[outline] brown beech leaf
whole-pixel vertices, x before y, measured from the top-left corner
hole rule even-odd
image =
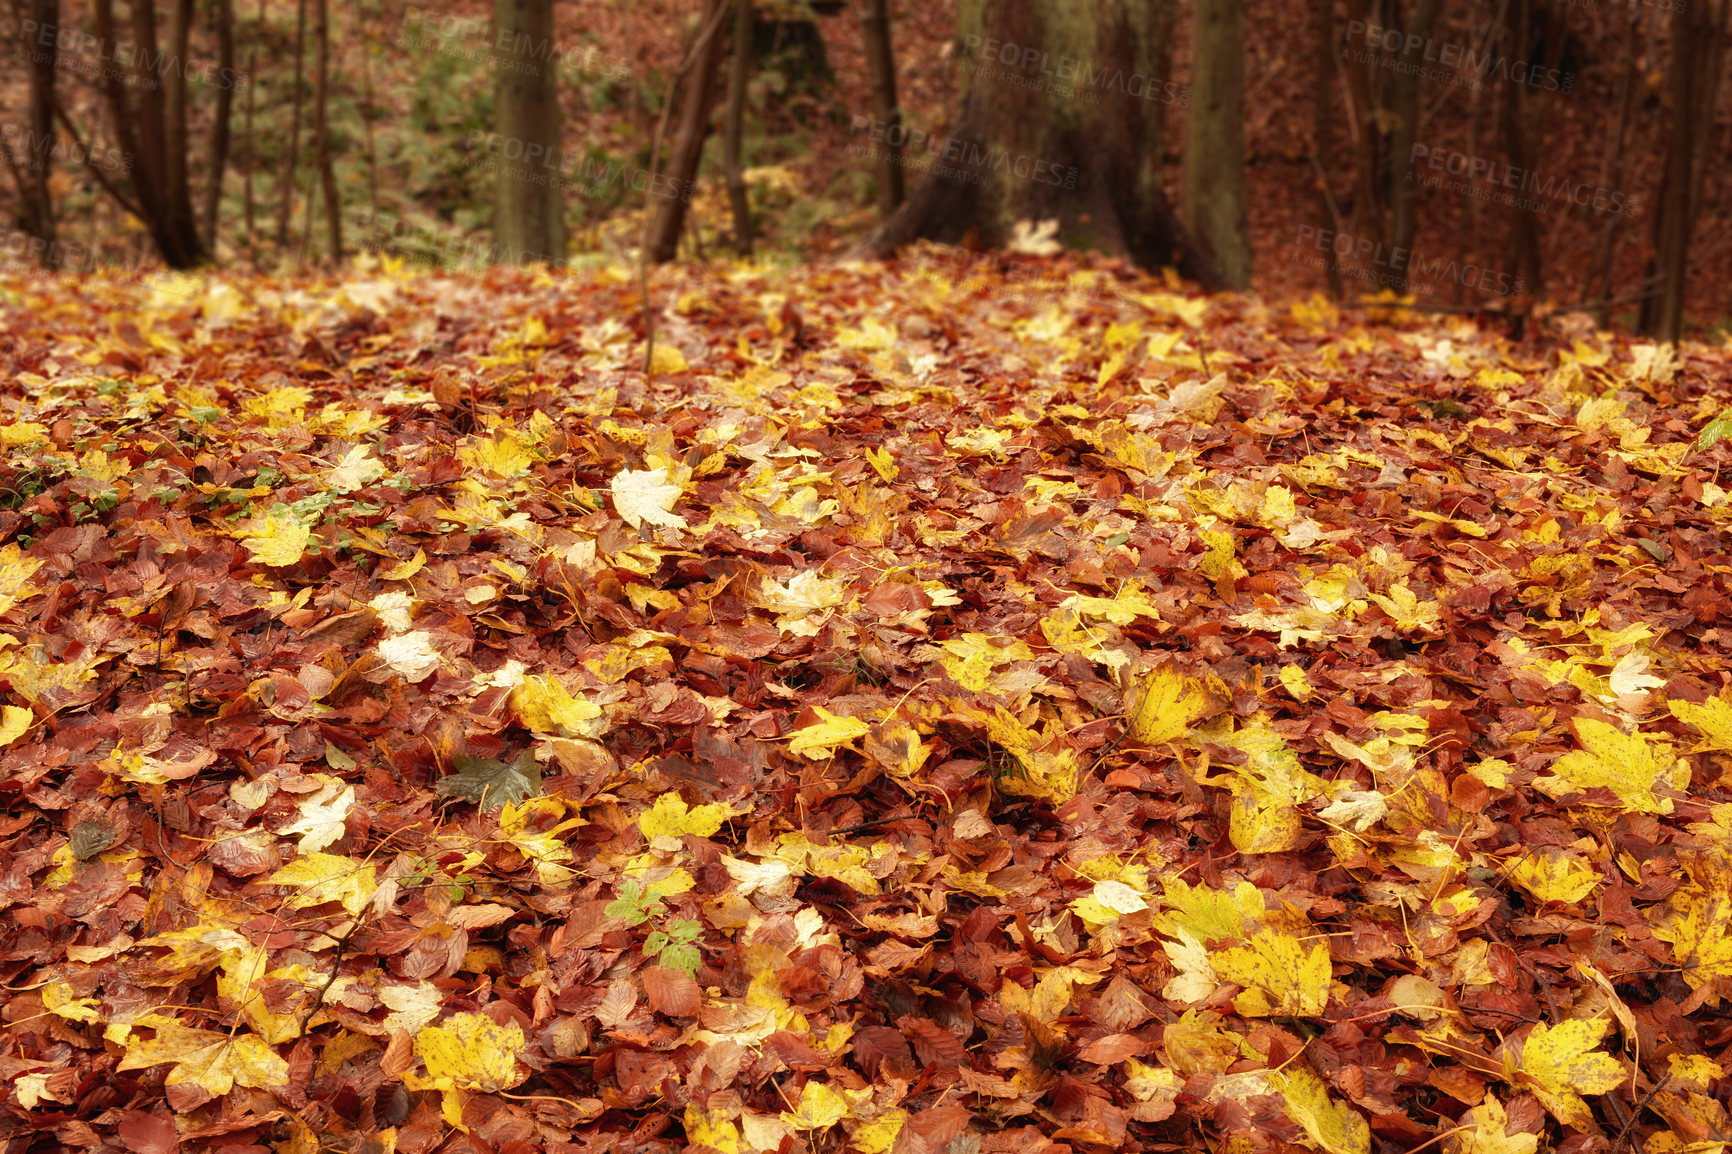
[[[646,997],[652,1010],[671,1017],[685,1017],[696,1013],[702,999],[701,990],[693,978],[682,971],[658,965],[646,966],[641,973]]]
[[[935,1065],[941,1068],[951,1068],[960,1064],[964,1059],[966,1052],[963,1042],[952,1033],[928,1018],[909,1016],[899,1020],[898,1024],[911,1042],[917,1058],[925,1065]]]

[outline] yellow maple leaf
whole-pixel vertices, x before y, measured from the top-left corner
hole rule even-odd
[[[525,675],[521,684],[511,690],[510,701],[522,724],[532,732],[572,737],[594,735],[585,723],[601,716],[602,710],[592,702],[574,697],[557,677],[551,674]]]
[[[899,467],[894,464],[891,454],[885,448],[879,447],[866,450],[865,455],[868,462],[883,481],[890,483],[895,481],[899,473]]]
[[[1199,688],[1185,678],[1169,664],[1156,670],[1145,679],[1135,705],[1130,711],[1128,722],[1132,737],[1146,745],[1160,745],[1182,736],[1193,723],[1208,711],[1208,700]]]
[[[688,1144],[712,1148],[724,1154],[744,1154],[745,1150],[738,1127],[724,1113],[707,1111],[694,1102],[688,1102],[684,1116],[685,1137]]]
[[[414,1052],[426,1069],[425,1077],[416,1079],[429,1084],[412,1088],[468,1089],[491,1093],[511,1088],[527,1076],[518,1072],[517,1055],[524,1048],[525,1040],[521,1027],[514,1022],[501,1026],[482,1012],[465,1012],[452,1015],[440,1025],[425,1028],[415,1037]]]
[[[1671,701],[1667,703],[1669,711],[1677,718],[1698,731],[1702,738],[1695,747],[1696,751],[1715,750],[1732,752],[1732,691],[1726,691],[1702,704],[1697,704],[1685,701]]]
[[[1664,815],[1673,813],[1673,799],[1656,795],[1656,786],[1682,790],[1690,784],[1689,764],[1677,758],[1669,741],[1639,733],[1625,735],[1613,725],[1585,717],[1576,717],[1572,723],[1583,749],[1564,754],[1550,766],[1551,775],[1534,779],[1534,787],[1554,797],[1591,788],[1604,787],[1614,793],[1627,811]]]
[[[661,794],[651,808],[639,816],[640,831],[652,842],[659,838],[677,839],[687,835],[706,837],[714,835],[728,817],[729,807],[719,803],[702,804],[691,809],[678,793]]]
[[[985,718],[988,736],[1013,756],[1020,772],[1001,773],[996,780],[1005,792],[1061,804],[1075,797],[1081,782],[1082,769],[1075,749],[1061,744],[1056,750],[1050,748],[1055,727],[1049,722],[1046,738],[1024,725],[1008,710],[998,706],[993,715]]]
[[[459,448],[457,455],[461,461],[480,471],[504,478],[513,478],[525,472],[535,463],[536,457],[528,442],[506,429],[495,439],[478,440]]]
[[[165,1080],[168,1085],[185,1084],[196,1085],[215,1098],[229,1093],[235,1084],[264,1090],[288,1084],[290,1066],[261,1039],[250,1034],[236,1036],[188,1027],[176,1022],[159,1026],[151,1040],[134,1039],[128,1042],[118,1070],[142,1069],[161,1064],[175,1064]]]
[[[850,1145],[863,1154],[889,1154],[896,1144],[899,1135],[910,1116],[907,1111],[897,1108],[892,1108],[855,1130],[849,1139]]]
[[[1674,956],[1687,984],[1706,1005],[1718,1007],[1721,996],[1732,991],[1732,867],[1723,856],[1689,858],[1685,864],[1691,880],[1668,897],[1668,914],[1659,920],[1653,931],[1656,937],[1672,943]]]
[[[1288,1117],[1302,1128],[1314,1144],[1330,1154],[1370,1154],[1370,1139],[1368,1122],[1349,1106],[1331,1101],[1322,1079],[1300,1064],[1287,1073],[1269,1074],[1268,1081],[1282,1093]]]
[[[263,880],[267,884],[299,887],[300,891],[290,901],[291,908],[302,908],[338,901],[351,915],[358,914],[378,889],[375,866],[343,857],[315,851],[285,866]]]
[[[1245,945],[1214,952],[1209,957],[1218,978],[1245,987],[1233,1005],[1245,1017],[1306,1016],[1321,1014],[1328,1002],[1332,967],[1327,947],[1314,942],[1309,949],[1295,937],[1276,930],[1262,930],[1250,937]]]
[[[857,718],[836,716],[821,706],[813,706],[821,721],[794,731],[791,736],[789,751],[816,760],[832,757],[838,749],[869,733],[871,728],[868,723]]]
[[[411,1090],[439,1090],[442,1094],[442,1115],[449,1124],[468,1133],[462,1120],[462,1089],[491,1093],[510,1089],[525,1077],[518,1072],[517,1054],[524,1048],[524,1034],[515,1022],[500,1027],[483,1013],[465,1012],[452,1015],[442,1025],[424,1028],[415,1038],[414,1052],[426,1069],[425,1076],[409,1070],[402,1075],[403,1084]]]
[[[1024,989],[1014,982],[1006,981],[1001,989],[1000,1005],[1007,1014],[1026,1013],[1042,1023],[1050,1023],[1062,1015],[1070,1004],[1077,986],[1093,984],[1100,980],[1100,975],[1077,967],[1061,966],[1047,970],[1032,989]]]
[[[782,1112],[781,1118],[797,1130],[826,1130],[851,1115],[849,1104],[842,1094],[828,1085],[814,1080],[806,1082],[797,1107],[793,1112]]]
[[[1618,1086],[1624,1079],[1623,1067],[1609,1055],[1596,1049],[1612,1023],[1606,1018],[1568,1020],[1552,1027],[1540,1022],[1526,1040],[1522,1049],[1520,1071],[1529,1086],[1547,1109],[1563,1124],[1587,1131],[1595,1123],[1581,1094],[1604,1094]]]
[[[8,745],[28,731],[34,723],[34,714],[29,708],[13,705],[0,706],[0,746]]]
[[[311,529],[296,519],[270,514],[261,521],[256,520],[243,531],[248,534],[240,542],[251,552],[253,560],[269,566],[290,566],[300,562],[312,537]]]
[[[1600,880],[1598,872],[1578,855],[1556,846],[1531,847],[1508,869],[1510,880],[1543,901],[1579,902],[1596,888]]]
[[[1389,595],[1369,594],[1369,599],[1383,609],[1397,629],[1403,632],[1432,632],[1439,628],[1441,621],[1441,608],[1436,600],[1420,601],[1415,593],[1405,584],[1397,584],[1390,588]]]
[[[32,575],[44,564],[41,560],[24,556],[19,546],[13,542],[0,549],[0,614],[8,611],[19,602],[39,594],[43,591],[31,582]]]
[[[1036,655],[1027,645],[1019,641],[1010,641],[1003,645],[996,644],[992,636],[979,633],[966,633],[960,637],[947,640],[938,644],[944,655],[940,659],[947,673],[964,688],[977,693],[990,690],[992,671],[998,666],[1017,660],[1032,660]]]
[[[1445,1138],[1445,1154],[1536,1154],[1539,1135],[1527,1133],[1507,1134],[1508,1115],[1505,1106],[1494,1096],[1488,1094],[1482,1103],[1462,1116],[1461,1124],[1469,1129]]]

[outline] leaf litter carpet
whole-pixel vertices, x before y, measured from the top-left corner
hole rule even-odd
[[[1726,448],[1713,421],[1729,394],[1722,352],[1604,337],[1516,344],[1464,320],[1197,297],[1110,264],[962,262],[932,248],[891,266],[658,274],[658,372],[645,379],[637,298],[624,271],[427,276],[380,264],[340,279],[6,280],[0,287],[0,681],[3,1126],[13,1149],[390,1154],[610,1151],[1150,1151],[1714,1154],[1730,1141],[1732,822]]]

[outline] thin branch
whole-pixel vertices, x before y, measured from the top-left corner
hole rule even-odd
[[[72,138],[77,148],[77,154],[86,168],[104,190],[125,210],[143,222],[147,219],[138,202],[124,195],[120,189],[109,181],[92,159],[92,150],[84,144],[80,133],[61,104],[57,95],[54,107],[56,117]]]

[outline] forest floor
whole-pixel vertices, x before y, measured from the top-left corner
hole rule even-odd
[[[6,415],[0,427],[0,739],[4,1130],[83,1149],[380,1152],[1204,1150],[1498,1154],[1705,1151],[1726,1138],[1732,983],[1732,615],[1724,355],[1604,338],[1518,343],[1459,318],[1199,297],[1114,265],[1034,258],[976,263],[930,247],[897,264],[655,275],[666,318],[650,378],[630,273],[421,275],[376,265],[338,279],[0,280]]]

